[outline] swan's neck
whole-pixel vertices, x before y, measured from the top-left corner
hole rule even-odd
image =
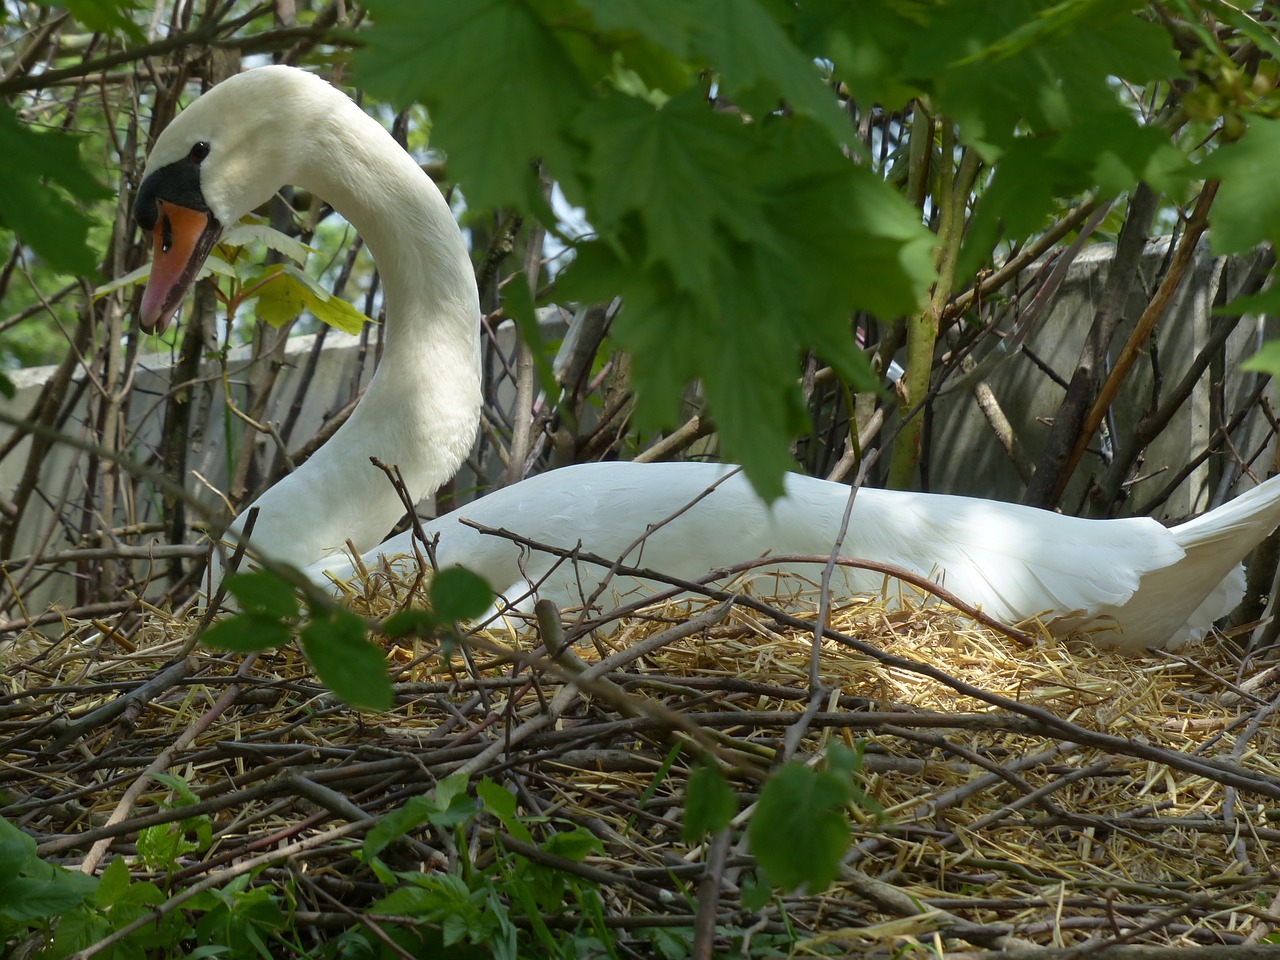
[[[310,125],[315,137],[296,176],[296,183],[331,203],[363,236],[380,270],[386,311],[385,347],[378,370],[349,421],[312,458],[258,499],[259,515],[253,539],[261,550],[303,566],[341,549],[349,537],[362,552],[379,542],[404,512],[398,496],[383,474],[370,464],[371,455],[399,467],[415,501],[430,494],[455,473],[472,445],[480,413],[479,308],[473,269],[463,239],[446,201],[429,178],[378,124],[340,93]]]

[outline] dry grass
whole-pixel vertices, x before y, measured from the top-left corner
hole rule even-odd
[[[740,810],[749,811],[760,782],[751,772],[777,760],[788,728],[807,723],[800,756],[817,756],[829,738],[864,743],[864,789],[887,810],[887,820],[854,809],[855,837],[840,882],[820,896],[786,898],[756,916],[741,909],[738,887],[751,863],[740,843],[718,867],[718,922],[734,928],[798,929],[803,948],[861,950],[915,942],[942,947],[1078,944],[1099,937],[1169,945],[1256,943],[1275,921],[1273,851],[1280,829],[1268,820],[1280,792],[1276,689],[1239,690],[1239,665],[1218,645],[1193,651],[1195,663],[1172,657],[1131,660],[1096,652],[1087,642],[1042,640],[1030,649],[935,606],[889,611],[882,602],[859,602],[833,612],[829,623],[842,636],[822,643],[820,709],[805,720],[812,631],[788,626],[756,605],[708,617],[709,603],[680,603],[609,625],[575,648],[587,662],[614,657],[608,694],[574,695],[544,659],[532,629],[490,628],[464,658],[443,661],[431,644],[387,649],[397,684],[396,707],[383,715],[362,715],[335,701],[314,679],[294,645],[250,659],[187,648],[193,621],[151,616],[128,635],[69,628],[57,642],[28,636],[4,649],[0,715],[3,815],[36,837],[46,857],[73,866],[134,854],[140,829],[201,813],[213,818],[214,844],[168,877],[173,889],[262,861],[261,883],[305,872],[318,898],[298,908],[304,922],[349,923],[324,903],[323,891],[356,905],[378,893],[371,873],[350,858],[347,836],[460,768],[514,789],[524,814],[586,825],[603,841],[608,855],[584,865],[609,871],[600,891],[605,911],[622,929],[691,918],[707,853],[679,836],[688,749],[666,767],[674,745],[698,735],[739,768]],[[453,838],[424,831],[410,850],[396,850],[397,866],[439,869],[453,856]],[[379,616],[402,585],[381,584],[348,597],[364,613]],[[143,775],[152,770],[183,778],[200,799],[196,807],[172,808],[173,792]],[[665,642],[676,626],[700,615],[708,620],[690,635]],[[492,828],[483,820],[472,826],[474,841]]]

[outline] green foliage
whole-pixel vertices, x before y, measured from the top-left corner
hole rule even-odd
[[[472,206],[510,205],[546,216],[534,171],[536,161],[584,211],[595,231],[555,289],[557,300],[601,301],[623,296],[615,335],[632,354],[642,427],[671,426],[686,382],[701,381],[727,458],[741,461],[760,492],[777,496],[791,438],[808,428],[794,374],[796,355],[813,350],[859,390],[876,386],[850,335],[847,318],[858,309],[889,318],[919,309],[933,275],[933,237],[880,171],[849,160],[862,149],[821,68],[829,68],[863,110],[872,102],[897,111],[914,99],[959,129],[960,141],[991,164],[961,254],[958,280],[974,273],[1000,240],[1017,241],[1039,230],[1062,199],[1091,189],[1112,196],[1145,179],[1161,189],[1186,183],[1187,165],[1165,131],[1145,125],[1116,78],[1138,85],[1179,75],[1179,61],[1167,31],[1135,2],[1014,0],[992,7],[986,0],[768,3],[761,0],[489,0],[463,8],[445,0],[372,0],[374,24],[356,57],[357,79],[369,91],[400,102],[421,101],[432,112],[433,141],[449,153]],[[711,94],[733,109],[716,109]]]
[[[440,620],[447,622],[474,619],[486,612],[494,600],[494,592],[483,578],[462,567],[451,567],[436,571],[430,586],[430,598],[433,611]]]
[[[111,33],[120,33],[139,43],[145,40],[145,36],[129,16],[142,7],[138,0],[61,0],[56,4],[51,0],[38,0],[44,6],[64,6],[75,20],[90,30]]]
[[[320,680],[348,704],[370,710],[385,710],[390,708],[394,700],[383,651],[367,640],[364,621],[353,612],[340,608],[322,612],[313,609],[311,619],[299,632],[300,645]]]
[[[86,241],[92,222],[76,201],[102,200],[111,195],[87,170],[80,159],[78,139],[61,132],[41,132],[21,123],[12,111],[0,105],[0,181],[5,187],[0,193],[0,228],[15,232],[53,267],[66,273],[91,276],[96,270],[96,255]]]
[[[291,625],[302,613],[291,583],[267,571],[231,574],[225,581],[227,589],[237,600],[243,612],[213,624],[203,634],[202,641],[210,647],[244,653],[274,648],[288,643],[294,634]]]
[[[583,247],[556,295],[562,299],[604,300],[621,293],[625,304],[615,332],[635,358],[633,372],[649,426],[672,423],[681,389],[690,379],[702,379],[728,457],[741,460],[754,483],[770,497],[781,492],[781,473],[789,464],[786,441],[807,426],[793,372],[796,355],[813,348],[849,379],[866,388],[874,383],[847,330],[849,312],[864,307],[887,315],[915,308],[931,276],[930,239],[915,211],[878,177],[848,162],[842,150],[854,138],[810,57],[756,0],[669,0],[659,5],[488,2],[474,5],[377,0],[365,50],[357,54],[360,81],[370,91],[402,102],[419,98],[432,112],[436,140],[455,159],[472,205],[511,204],[545,214],[531,164],[536,159],[586,211],[598,238]],[[707,102],[702,70],[715,69],[719,91],[751,116],[718,112]],[[496,61],[489,68],[474,59],[480,50]]]
[[[457,844],[458,865],[448,873],[388,872],[384,867],[378,872],[393,889],[370,907],[369,914],[382,918],[383,930],[397,945],[415,955],[470,955],[471,947],[484,951],[476,956],[574,958],[584,955],[614,954],[609,931],[604,925],[595,884],[503,848],[499,842],[474,863],[467,858],[468,843]],[[377,858],[393,840],[428,823],[443,842],[480,814],[493,816],[510,836],[555,857],[574,862],[604,852],[599,839],[581,827],[557,824],[540,843],[534,838],[533,822],[517,816],[514,798],[498,784],[484,779],[477,786],[480,807],[466,794],[466,777],[456,776],[441,782],[430,797],[417,797],[381,819],[366,837],[362,856],[378,867]],[[374,945],[365,930],[355,928],[342,938],[340,956],[361,956]],[[569,929],[550,929],[546,917],[578,918]],[[514,914],[529,922],[524,930],[511,921]],[[399,918],[409,918],[414,922],[402,924]]]
[[[1222,147],[1199,165],[1198,173],[1207,178],[1221,180],[1221,185],[1210,215],[1210,244],[1214,254],[1243,253],[1261,242],[1280,242],[1280,189],[1274,175],[1277,152],[1280,148],[1280,119],[1256,118],[1240,140]]]
[[[860,769],[861,754],[834,742],[828,747],[825,769],[819,770],[801,762],[791,762],[777,769],[764,785],[747,831],[751,849],[768,881],[784,890],[805,889],[814,894],[827,888],[835,879],[851,836],[847,808],[855,802],[878,814],[884,811],[854,783]]]
[[[238,602],[244,611],[258,613],[278,619],[292,619],[300,616],[301,608],[293,586],[282,578],[268,571],[259,571],[236,573],[225,578],[224,583],[228,591]]]
[[[0,818],[0,939],[5,939],[31,921],[52,919],[92,898],[97,885],[97,879],[41,861],[37,854],[35,842],[5,819]]]
[[[1163,27],[1138,15],[1139,3],[1110,0],[1076,0],[1052,5],[1034,0],[1014,0],[994,6],[981,0],[954,0],[945,4],[903,3],[849,4],[820,0],[802,6],[802,28],[814,53],[831,59],[836,77],[847,83],[858,100],[896,110],[921,97],[932,112],[957,123],[962,143],[977,150],[994,169],[970,224],[958,273],[963,280],[987,260],[1000,236],[1017,241],[1038,231],[1059,200],[1096,187],[1106,197],[1130,189],[1141,178],[1161,188],[1185,181],[1184,165],[1165,132],[1145,125],[1114,82],[1116,76],[1137,84],[1172,78],[1181,72],[1174,48]]]
[[[302,611],[291,582],[266,570],[228,576],[226,586],[242,608],[242,612],[222,619],[205,630],[201,640],[209,646],[239,652],[251,652],[278,647],[296,637],[320,680],[346,702],[365,709],[384,710],[390,707],[393,697],[383,652],[366,639],[364,620],[350,611],[334,606],[310,606],[308,622],[300,626]]]
[[[393,693],[383,651],[367,639],[365,620],[350,611],[334,605],[309,603],[304,623],[303,608],[292,583],[273,572],[262,570],[227,576],[226,585],[242,612],[223,618],[206,629],[201,641],[214,648],[246,653],[275,648],[297,638],[318,678],[345,702],[364,709],[385,710],[393,704]],[[473,619],[484,613],[493,602],[494,592],[482,578],[464,568],[449,568],[437,572],[430,583],[431,610],[406,609],[390,616],[379,628],[387,637],[441,636],[451,643],[457,639],[457,621]]]
[[[710,762],[702,762],[695,765],[689,775],[686,790],[685,813],[682,835],[686,842],[692,842],[709,833],[714,834],[728,826],[737,809],[736,795],[719,769]]]
[[[210,626],[202,636],[202,642],[212,648],[242,653],[250,653],[282,646],[290,641],[293,635],[290,626],[276,617],[256,612],[247,612],[225,618]]]
[[[54,958],[66,957],[92,945],[145,916],[166,899],[163,892],[151,883],[131,880],[127,864],[122,857],[111,860],[99,879],[44,862],[37,855],[34,842],[10,823],[0,817],[0,942],[8,943],[34,933],[46,944],[42,955]],[[98,955],[108,960],[133,960],[154,947],[175,947],[186,933],[186,920],[175,912],[142,927]]]
[[[177,868],[180,858],[192,853],[202,853],[212,846],[212,824],[208,815],[199,815],[164,824],[158,824],[140,831],[137,842],[137,852],[140,859],[154,872],[166,874]],[[175,800],[161,804],[164,809],[179,808],[196,803],[198,799],[185,780],[169,774],[156,773],[153,778],[171,789],[177,795]]]
[[[196,940],[203,946],[222,945],[228,948],[231,956],[244,958],[255,957],[270,960],[278,954],[267,944],[289,926],[289,917],[281,905],[279,896],[268,886],[250,886],[252,878],[246,874],[233,879],[226,887],[210,891],[191,905],[205,911],[195,925]]]
[[[348,334],[356,335],[368,319],[363,313],[341,298],[333,296],[305,272],[290,264],[273,264],[246,279],[251,295],[244,297],[244,302],[254,302],[256,318],[278,328],[297,317],[305,310],[322,322]]]
[[[1267,374],[1273,378],[1280,379],[1280,340],[1272,340],[1264,343],[1256,354],[1245,361],[1241,364],[1241,369]],[[1277,291],[1277,297],[1270,298],[1280,302],[1280,291]]]
[[[403,806],[381,818],[366,836],[362,854],[367,858],[376,857],[391,842],[429,822],[436,830],[447,830],[467,821],[474,815],[477,806],[466,794],[467,780],[465,776],[454,775],[443,780],[430,795],[413,797]]]

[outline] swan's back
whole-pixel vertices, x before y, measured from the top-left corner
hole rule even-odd
[[[537,593],[567,607],[584,601],[605,571],[588,563],[570,564],[536,551],[525,557],[513,542],[476,531],[461,521],[509,531],[558,548],[584,550],[614,561],[649,530],[641,545],[625,556],[624,563],[688,579],[766,554],[828,555],[832,550],[850,490],[846,485],[795,475],[786,477],[786,495],[770,507],[759,500],[744,476],[718,464],[662,464],[598,463],[563,468],[497,491],[426,525],[429,535],[439,535],[438,562],[471,566],[511,600],[528,593],[529,583],[543,581]],[[1181,560],[1184,552],[1166,529],[1150,518],[1092,522],[1013,504],[960,497],[864,489],[858,491],[841,555],[887,561],[943,583],[952,593],[1011,623],[1049,612],[1073,626],[1102,625],[1134,594],[1145,575]],[[840,594],[879,594],[885,580],[879,573],[842,567],[832,587]],[[622,578],[612,584],[602,603],[664,586]],[[752,575],[758,592],[769,593],[778,568],[765,568]],[[820,578],[820,565],[787,568],[815,585]],[[410,551],[407,540],[392,541],[376,551],[388,555]],[[653,527],[678,512],[670,525]]]

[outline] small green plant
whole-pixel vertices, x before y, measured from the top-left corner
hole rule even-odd
[[[143,864],[156,873],[167,874],[178,866],[180,858],[191,853],[200,853],[208,849],[212,842],[212,824],[207,814],[141,829],[137,843],[138,855]],[[164,809],[181,808],[195,803],[198,799],[185,780],[171,775],[156,773],[154,779],[170,788],[176,796],[175,800],[162,803]]]
[[[206,630],[201,640],[211,647],[246,653],[282,646],[296,637],[318,678],[339,697],[353,706],[374,710],[387,710],[394,702],[383,651],[366,638],[370,626],[360,616],[321,597],[309,595],[306,618],[293,583],[274,572],[261,570],[228,576],[225,584],[240,606],[242,612],[222,619]],[[406,609],[387,618],[378,628],[386,637],[441,636],[447,642],[457,636],[456,621],[474,618],[486,611],[494,595],[482,578],[460,567],[437,571],[430,584],[431,609]]]
[[[269,941],[281,939],[281,934],[291,926],[290,916],[282,906],[280,894],[269,886],[251,886],[253,876],[245,874],[238,877],[221,889],[206,891],[188,901],[189,908],[204,911],[195,926],[196,939],[205,956],[222,955],[239,958],[259,957],[268,960],[277,955],[269,946]]]
[[[153,883],[133,880],[123,858],[114,859],[97,878],[45,862],[38,856],[35,843],[9,822],[0,817],[0,941],[7,949],[23,942],[37,956],[58,960],[98,943],[146,915],[165,900],[165,894]],[[177,912],[160,915],[154,923],[142,927],[97,954],[104,960],[132,960],[144,956],[186,956],[179,946],[188,932],[185,919]]]
[[[0,942],[7,944],[32,934],[48,937],[55,918],[80,907],[94,897],[100,882],[95,878],[45,862],[38,855],[35,842],[23,832],[0,817]]]
[[[361,854],[391,891],[369,908],[368,914],[397,945],[415,955],[430,956],[447,949],[466,957],[471,947],[502,960],[525,957],[574,958],[585,956],[616,956],[604,919],[597,884],[511,848],[534,848],[547,858],[579,863],[589,855],[604,853],[600,840],[584,828],[517,816],[515,799],[499,785],[485,778],[476,787],[478,802],[468,797],[465,777],[455,776],[442,781],[430,796],[414,798],[386,817],[367,836]],[[378,856],[408,832],[428,823],[443,837],[453,835],[457,861],[449,872],[391,871]],[[465,827],[482,814],[493,818],[501,829],[491,847],[473,861],[466,856]],[[375,956],[378,939],[363,928],[348,931],[338,948],[338,957]],[[532,825],[551,827],[543,841],[535,840]],[[552,929],[548,917],[560,922]]]

